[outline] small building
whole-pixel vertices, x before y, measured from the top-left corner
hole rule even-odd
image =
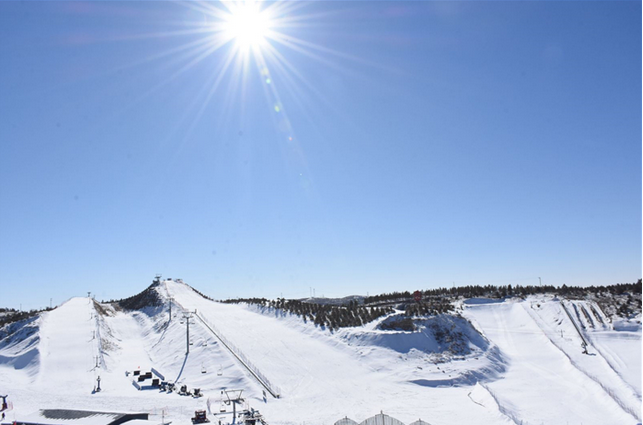
[[[135,370],[132,372],[133,378],[132,383],[135,388],[139,390],[158,389],[161,385],[161,384],[165,379],[164,375],[163,375],[155,369],[151,367],[151,371],[146,372],[142,372],[139,370]]]

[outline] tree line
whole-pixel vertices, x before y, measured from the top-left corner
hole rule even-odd
[[[428,289],[421,292],[423,299],[445,297],[462,297],[467,298],[480,297],[501,298],[509,296],[523,296],[548,293],[569,296],[581,296],[589,293],[597,295],[602,294],[608,294],[619,295],[632,292],[641,294],[641,278],[635,283],[621,283],[613,285],[580,287],[563,285],[559,287],[548,285],[503,285],[499,286],[493,285],[470,285],[447,288]],[[367,305],[396,302],[404,302],[414,299],[410,291],[385,293],[366,297],[363,302]]]
[[[453,311],[453,305],[447,299],[441,298],[436,299],[430,299],[418,302],[413,302],[407,303],[404,314],[409,317],[416,316],[431,316],[446,313]]]
[[[279,298],[275,300],[268,300],[264,298],[239,298],[221,301],[225,303],[245,303],[257,305],[263,307],[278,309],[288,313],[294,314],[302,318],[305,322],[310,321],[316,325],[334,330],[344,327],[351,327],[360,326],[392,312],[392,308],[388,307],[366,307],[353,300],[346,304],[341,306],[306,302],[299,300]]]
[[[0,313],[5,313],[0,316],[0,328],[8,324],[24,320],[35,316],[42,312],[51,311],[53,308],[48,307],[41,309],[34,309],[27,311],[21,311],[11,308],[4,308],[0,309]]]

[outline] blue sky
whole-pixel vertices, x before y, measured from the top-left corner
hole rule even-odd
[[[215,298],[243,296],[305,297],[314,287],[317,295],[340,296],[469,284],[538,284],[596,285],[636,281],[641,274],[641,2],[291,2],[287,15],[296,25],[274,30],[301,41],[299,50],[269,39],[283,62],[266,61],[267,73],[250,57],[245,68],[220,70],[234,50],[234,40],[188,66],[198,53],[180,46],[195,45],[208,33],[186,33],[186,29],[216,25],[204,8],[170,2],[0,2],[0,237],[0,306],[37,308],[91,291],[100,299],[121,298],[144,289],[156,273],[182,279]]]

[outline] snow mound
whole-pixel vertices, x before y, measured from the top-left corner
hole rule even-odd
[[[613,329],[614,331],[633,332],[641,332],[641,322],[639,317],[638,321],[636,320],[623,319],[623,318],[614,319],[612,323]]]
[[[35,316],[27,319],[9,324],[0,329],[0,366],[8,366],[18,370],[21,370],[31,377],[38,373],[39,361],[39,352],[38,348],[39,338],[38,330],[39,316]]]
[[[335,350],[347,352],[361,364],[381,373],[390,373],[396,381],[406,382],[424,387],[448,387],[469,385],[499,379],[507,367],[507,361],[498,348],[479,333],[467,319],[459,315],[443,314],[410,318],[402,314],[394,314],[363,326],[344,328],[335,331],[303,321],[299,316],[276,309],[241,303],[240,307],[267,316],[285,324],[290,328],[298,330],[300,334],[313,337],[333,346]],[[398,330],[399,327],[406,328],[410,322],[410,330]]]
[[[372,345],[390,349],[400,353],[406,353],[415,350],[427,353],[448,353],[454,355],[467,355],[473,352],[481,352],[487,350],[490,343],[476,331],[467,320],[462,317],[445,314],[440,315],[416,318],[409,318],[403,315],[393,315],[380,322],[377,330],[367,331],[358,331],[350,335],[349,339],[353,344],[363,346]],[[412,331],[407,326],[409,321],[412,325]],[[401,329],[395,325],[402,323]]]

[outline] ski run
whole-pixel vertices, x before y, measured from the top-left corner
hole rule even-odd
[[[181,281],[165,280],[149,288],[158,303],[127,311],[86,297],[73,298],[49,312],[5,326],[0,334],[0,395],[8,394],[3,424],[24,423],[99,425],[99,414],[87,419],[53,421],[37,414],[44,409],[59,409],[148,414],[148,423],[189,424],[196,411],[205,411],[209,421],[224,424],[242,420],[231,413],[258,410],[265,424],[352,424],[347,418],[368,424],[422,421],[429,424],[551,424],[600,425],[641,423],[641,321],[611,318],[593,301],[563,299],[545,295],[500,300],[472,299],[457,302],[456,314],[416,318],[416,331],[382,329],[381,323],[390,319],[392,313],[364,325],[330,330],[282,310],[250,304],[226,304],[209,300]],[[178,395],[182,386],[192,395]],[[168,391],[165,383],[174,385],[175,391]]]

